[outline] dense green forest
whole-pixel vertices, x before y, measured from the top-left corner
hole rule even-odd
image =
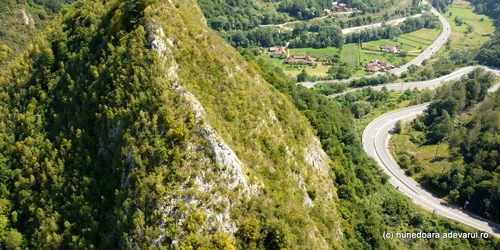
[[[14,0],[0,0],[0,69],[11,59],[22,52],[34,36],[36,36],[40,30],[43,30],[47,23],[67,4],[74,1],[72,0],[47,0],[43,1],[33,0],[18,1]]]
[[[413,131],[423,131],[424,137],[413,135],[412,142],[421,145],[431,145],[439,143],[447,143],[449,152],[449,161],[452,162],[452,167],[439,172],[431,171],[424,174],[419,181],[436,191],[449,197],[451,201],[463,205],[466,200],[470,202],[467,209],[498,222],[500,207],[500,194],[498,190],[498,163],[500,159],[497,151],[499,139],[498,127],[500,123],[498,110],[500,94],[499,90],[487,98],[487,90],[495,81],[495,77],[481,68],[477,68],[457,82],[445,85],[437,90],[435,100],[431,102],[424,114],[411,122],[410,135]],[[406,152],[397,152],[400,165],[410,174],[421,170],[422,165]]]
[[[394,1],[350,1],[353,7],[363,10],[347,20],[337,19],[330,17],[316,19],[310,22],[294,22],[291,27],[286,29],[276,26],[260,26],[258,25],[279,24],[294,20],[307,20],[322,16],[322,9],[331,7],[331,1],[306,0],[296,1],[285,0],[275,1],[222,1],[200,0],[199,4],[208,20],[209,25],[216,30],[235,47],[241,46],[245,48],[262,46],[266,47],[284,45],[289,41],[291,47],[310,47],[319,48],[331,46],[340,47],[345,43],[345,38],[340,29],[373,23],[386,21],[390,18],[413,15],[421,12],[424,7],[416,2],[404,9],[397,9],[387,13],[387,7],[398,3]],[[394,30],[380,29],[374,33],[362,34],[363,40],[368,41],[390,37],[415,30],[415,23],[408,22]],[[380,12],[386,10],[384,15],[375,16],[362,14],[367,11]],[[430,24],[425,20],[426,26],[436,26]]]
[[[435,8],[439,11],[444,13],[446,12],[448,7],[453,1],[454,0],[431,0],[430,2],[434,8]]]
[[[238,53],[204,23],[204,16],[194,0],[162,1],[149,0],[103,1],[78,1],[67,7],[0,74],[0,243],[7,249],[139,249],[146,248],[191,249],[392,249],[428,247],[438,249],[495,249],[500,243],[497,239],[383,240],[383,231],[426,232],[471,231],[460,225],[422,211],[387,183],[387,175],[364,153],[349,110],[314,90],[301,87],[261,59],[257,60],[251,51],[243,49]]]

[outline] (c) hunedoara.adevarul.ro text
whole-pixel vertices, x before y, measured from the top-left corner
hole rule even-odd
[[[478,231],[470,233],[458,232],[438,233],[432,232],[434,233],[421,232],[423,231],[417,232],[402,232],[391,231],[383,233],[383,239],[391,239],[395,238],[402,239],[438,239],[442,238],[457,239],[474,239],[481,238],[485,239],[489,237],[488,233],[482,232],[478,232]]]

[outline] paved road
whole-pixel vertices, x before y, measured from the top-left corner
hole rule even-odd
[[[416,82],[406,82],[398,83],[382,84],[374,86],[366,86],[380,91],[384,86],[389,90],[403,91],[409,89],[417,89],[421,90],[427,88],[432,89],[436,88],[446,82],[459,79],[460,78],[473,70],[474,68],[479,67],[483,68],[492,73],[500,77],[500,69],[490,67],[482,66],[469,66],[457,70],[449,74],[436,79],[424,81]],[[353,88],[341,93],[335,94],[332,96],[337,96],[342,95],[349,92],[354,92],[363,88]],[[498,88],[498,85],[495,85],[495,89]]]
[[[402,73],[407,71],[410,65],[421,65],[424,60],[428,59],[438,50],[445,44],[451,32],[450,24],[446,20],[435,8],[431,8],[431,12],[438,17],[442,25],[443,30],[437,39],[428,47],[424,51],[411,61],[404,65],[390,71],[392,73],[399,76]],[[370,78],[385,73],[380,72],[370,75],[348,79],[340,80],[327,80],[312,82],[305,82],[297,83],[309,88],[310,88],[319,83],[324,82],[333,82],[331,83],[340,82],[348,82],[354,79],[366,78]]]
[[[389,181],[393,185],[400,188],[398,189],[410,198],[415,203],[424,208],[437,214],[459,222],[469,226],[489,233],[498,237],[500,236],[500,227],[476,216],[466,213],[458,208],[452,207],[442,200],[435,197],[410,177],[406,176],[404,172],[392,157],[389,151],[388,145],[390,137],[390,131],[394,128],[395,124],[398,120],[407,121],[413,119],[427,108],[428,103],[419,105],[391,112],[381,116],[370,123],[364,131],[362,138],[364,150],[378,162],[378,163],[390,177]]]
[[[408,63],[398,68],[391,70],[390,72],[399,76],[402,73],[408,70],[409,65],[421,65],[424,60],[429,58],[438,50],[445,44],[451,32],[450,24],[446,21],[445,17],[434,8],[432,7],[431,12],[438,17],[442,25],[443,30],[437,39],[418,56]]]
[[[353,27],[344,29],[342,31],[343,34],[347,34],[352,32],[364,30],[374,28],[382,27],[384,23],[373,23],[375,24],[371,24],[362,26]],[[407,19],[409,18],[413,18],[421,16],[421,14],[419,14],[409,17],[405,17],[385,22],[385,25],[390,26],[396,25],[402,23]]]

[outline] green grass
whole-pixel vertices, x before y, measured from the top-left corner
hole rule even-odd
[[[432,29],[423,29],[399,36],[392,39],[385,39],[364,43],[363,44],[363,49],[367,49],[380,51],[380,45],[389,45],[396,46],[401,49],[408,52],[413,52],[417,54],[422,50],[429,46],[440,34],[440,30]]]
[[[440,34],[440,30],[432,29],[423,29],[399,36],[392,39],[385,39],[362,43],[363,47],[360,51],[357,44],[347,44],[343,46],[343,50],[341,56],[342,60],[351,64],[352,65],[359,65],[359,59],[363,65],[368,63],[372,60],[377,59],[387,61],[394,65],[399,66],[414,59],[421,51],[429,46]],[[380,51],[380,45],[389,45],[396,46],[401,49],[408,52],[408,56],[406,58],[390,53]],[[354,57],[360,58],[355,60]],[[360,52],[355,52],[356,49]]]
[[[486,34],[493,34],[495,31],[492,20],[488,17],[484,15],[474,13],[471,7],[462,8],[454,7],[450,7],[445,15],[445,17],[450,24],[452,33],[451,31],[450,40],[452,41],[451,48],[477,48],[481,46],[490,39]],[[457,26],[454,20],[456,15],[465,20],[465,24],[460,25],[462,26]],[[465,34],[467,30],[468,25],[474,26],[474,31],[469,34]],[[449,13],[453,13],[450,18]],[[485,20],[480,21],[482,17]]]
[[[334,56],[335,55],[339,55],[339,49],[337,48],[332,47],[329,47],[325,48],[294,48],[290,49],[290,54],[291,56],[298,55],[307,55],[320,59]]]
[[[390,140],[389,145],[392,156],[396,159],[396,152],[405,152],[416,157],[416,158],[422,165],[422,171],[419,173],[414,173],[411,177],[418,181],[425,173],[432,172],[440,172],[445,171],[453,165],[449,160],[449,152],[447,143],[441,143],[438,149],[438,145],[418,145],[409,140],[413,136],[424,136],[422,132],[415,131],[409,132],[406,128],[401,135],[397,134],[393,135]],[[410,126],[407,123],[406,126]]]
[[[361,58],[363,65],[367,64],[372,60],[378,59],[381,60],[389,62],[395,66],[399,66],[405,64],[405,59],[407,63],[408,62],[412,60],[416,56],[409,55],[405,58],[402,57],[394,54],[385,52],[371,50],[363,49],[361,51]]]
[[[359,46],[356,42],[356,44],[347,44],[344,46],[343,46],[341,54],[341,60],[342,60],[353,66],[359,66],[359,62],[360,54]]]

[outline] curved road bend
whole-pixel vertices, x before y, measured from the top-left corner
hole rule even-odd
[[[390,177],[389,181],[393,185],[400,188],[399,190],[410,198],[413,202],[430,211],[435,211],[435,213],[466,225],[486,232],[500,238],[500,226],[473,215],[466,213],[459,209],[450,207],[447,203],[440,199],[435,197],[423,188],[414,180],[406,175],[393,158],[388,147],[390,136],[390,131],[394,128],[395,124],[398,120],[407,121],[413,119],[427,108],[427,103],[388,113],[379,117],[373,121],[365,128],[362,139],[364,150],[377,161],[377,162]],[[499,84],[489,90],[491,91],[496,90]]]
[[[443,30],[436,40],[420,54],[415,58],[411,61],[404,65],[398,68],[394,69],[388,72],[395,74],[399,76],[402,73],[407,71],[410,65],[421,65],[423,61],[429,58],[445,44],[451,32],[450,24],[446,20],[442,14],[432,7],[431,12],[438,17],[442,25]],[[304,82],[298,83],[308,88],[312,87],[318,83],[325,82],[348,82],[354,79],[367,78],[371,78],[383,73],[379,72],[374,74],[365,76],[348,79],[340,80],[327,80],[312,82]]]
[[[490,67],[482,66],[468,66],[455,71],[447,75],[434,79],[425,81],[407,82],[397,83],[383,84],[372,86],[367,86],[360,88],[355,88],[347,90],[341,93],[333,94],[333,97],[341,95],[359,90],[363,88],[371,88],[375,90],[381,90],[384,86],[389,90],[393,90],[397,91],[401,90],[403,91],[409,89],[415,89],[421,90],[427,88],[432,89],[436,88],[442,84],[443,82],[447,82],[458,79],[472,71],[475,67],[480,67],[500,77],[500,69]],[[495,90],[499,86],[495,85]]]

